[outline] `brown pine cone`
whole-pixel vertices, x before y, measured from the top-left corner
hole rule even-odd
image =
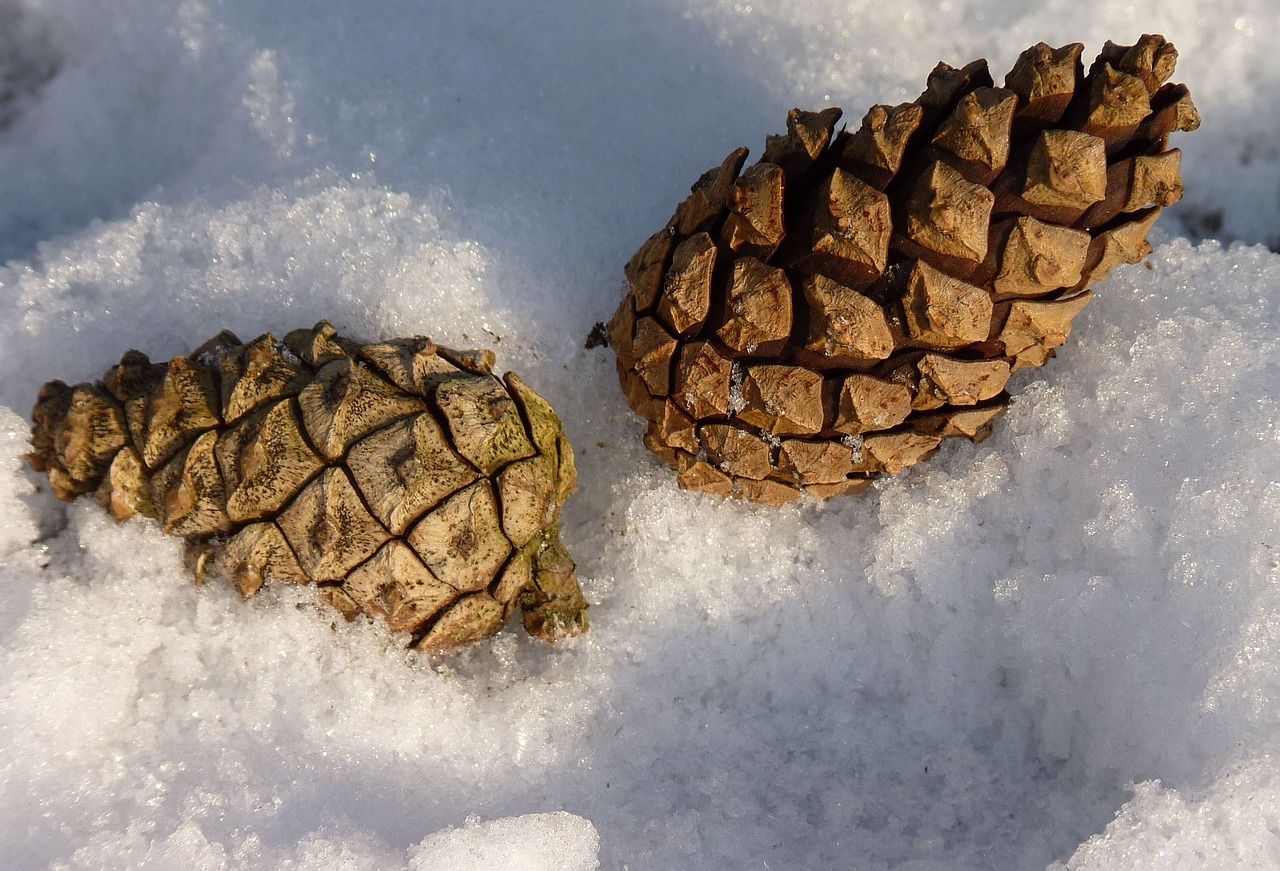
[[[920,98],[910,104],[872,107],[857,130],[833,132],[841,110],[791,111],[786,136],[769,136],[762,160],[743,171],[748,149],[740,148],[699,179],[667,225],[640,248],[626,267],[627,293],[607,329],[629,405],[650,422],[645,444],[677,470],[683,487],[781,505],[805,492],[820,498],[865,490],[876,475],[894,474],[931,454],[950,435],[982,440],[1011,400],[1004,389],[1012,369],[1042,365],[1068,337],[1072,320],[1090,300],[1088,288],[1118,264],[1136,262],[1151,251],[1145,237],[1163,207],[1180,199],[1179,150],[1165,148],[1171,131],[1196,129],[1200,122],[1185,85],[1164,84],[1173,72],[1177,51],[1160,36],[1143,36],[1134,47],[1108,43],[1085,76],[1079,43],[1056,49],[1042,43],[1023,52],[1002,87],[995,87],[984,59],[957,70],[939,63]]]
[[[224,575],[247,597],[267,582],[319,583],[327,600],[350,617],[362,612],[383,616],[393,630],[411,633],[415,647],[437,652],[494,634],[518,605],[529,633],[552,641],[587,629],[586,604],[556,527],[561,506],[577,484],[572,450],[552,407],[513,373],[494,378],[492,352],[455,352],[419,337],[364,345],[342,337],[325,321],[313,328],[292,331],[281,342],[269,333],[245,344],[225,331],[189,355],[159,364],[132,350],[96,384],[46,383],[34,408],[31,465],[47,473],[54,493],[65,500],[92,491],[119,521],[136,514],[158,519],[166,532],[186,537],[198,577]]]

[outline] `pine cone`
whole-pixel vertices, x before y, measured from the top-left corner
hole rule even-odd
[[[245,344],[225,331],[189,355],[159,364],[132,350],[96,384],[46,383],[35,407],[31,462],[63,500],[92,491],[119,521],[137,514],[158,519],[166,532],[186,537],[199,581],[207,575],[226,576],[246,598],[268,581],[319,584],[326,599],[349,617],[362,612],[383,616],[393,630],[411,633],[416,647],[435,652],[494,634],[518,604],[529,633],[552,641],[587,629],[586,604],[556,527],[561,505],[577,485],[573,454],[554,410],[515,374],[494,378],[492,352],[455,352],[418,337],[364,345],[340,337],[327,322],[276,339],[270,333]]]
[[[1177,51],[1160,36],[1145,36],[1133,47],[1108,43],[1085,76],[1079,43],[1056,49],[1042,43],[1026,50],[998,89],[983,59],[957,70],[939,63],[920,98],[910,104],[872,107],[858,130],[833,132],[841,110],[791,111],[786,136],[769,136],[762,160],[743,171],[748,149],[740,148],[699,179],[667,225],[644,244],[626,266],[627,293],[607,329],[629,405],[650,422],[645,444],[677,469],[681,486],[775,505],[805,493],[821,498],[865,490],[878,475],[894,474],[933,453],[946,436],[982,440],[1011,400],[1004,390],[1012,370],[1042,365],[1069,336],[1071,322],[1091,298],[1087,288],[1119,264],[1136,262],[1151,251],[1145,237],[1163,207],[1180,199],[1179,150],[1166,150],[1168,134],[1200,125],[1186,86],[1164,84],[1173,72]]]

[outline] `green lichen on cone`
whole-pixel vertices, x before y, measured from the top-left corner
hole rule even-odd
[[[494,634],[518,607],[531,634],[552,642],[587,630],[587,605],[556,529],[562,504],[577,487],[573,452],[552,407],[515,374],[494,377],[491,352],[456,352],[420,337],[365,344],[340,336],[325,321],[277,339],[269,333],[245,344],[225,331],[186,356],[157,364],[132,350],[96,384],[46,383],[33,410],[31,466],[47,474],[55,495],[66,500],[91,492],[120,521],[138,514],[159,521],[166,532],[186,538],[198,578],[224,576],[247,598],[267,583],[318,583],[325,598],[346,615],[374,614],[425,651],[446,651]]]
[[[748,149],[739,148],[698,180],[666,226],[644,243],[626,266],[627,291],[607,330],[629,406],[649,422],[645,444],[677,470],[683,487],[771,504],[864,491],[877,476],[894,474],[931,455],[948,436],[983,440],[1011,399],[1005,388],[1013,370],[1043,365],[1070,334],[1071,322],[1091,298],[1088,288],[1120,264],[1137,262],[1151,251],[1145,237],[1163,208],[1181,199],[1180,151],[1166,148],[1171,132],[1195,130],[1200,121],[1185,85],[1168,84],[1178,53],[1163,37],[1147,35],[1130,47],[1107,43],[1086,74],[1079,43],[1056,48],[1040,43],[1024,52],[998,88],[982,59],[957,70],[940,63],[915,102],[872,108],[855,130],[835,129],[841,110],[791,111],[785,135],[769,137],[761,161],[744,169]]]

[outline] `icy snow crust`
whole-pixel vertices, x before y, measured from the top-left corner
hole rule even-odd
[[[0,866],[9,869],[946,869],[1266,868],[1280,865],[1280,258],[1255,242],[1280,242],[1278,16],[1267,0],[1173,0],[1148,9],[1101,0],[1051,1],[1015,14],[996,0],[781,4],[687,1],[425,4],[384,0],[273,5],[236,0],[0,0],[0,67],[8,92],[0,116],[0,336],[0,642]],[[843,105],[852,124],[871,103],[912,99],[935,62],[988,57],[998,75],[1030,43],[1130,41],[1154,30],[1176,42],[1205,127],[1181,138],[1188,199],[1163,220],[1150,260],[1109,277],[1058,360],[1018,379],[1018,401],[985,444],[948,444],[937,458],[861,498],[768,510],[684,493],[640,445],[640,423],[624,408],[608,351],[581,348],[591,325],[613,312],[625,259],[665,219],[691,181],[740,143],[758,150],[791,106]],[[267,590],[246,604],[223,586],[193,587],[176,543],[145,523],[112,524],[92,503],[57,504],[22,465],[29,410],[41,381],[93,379],[131,346],[164,360],[227,327],[246,338],[323,319],[360,338],[422,333],[452,345],[488,345],[558,407],[577,450],[583,490],[568,505],[564,533],[593,606],[590,635],[554,650],[511,630],[463,655],[433,663],[414,658],[379,625],[342,622],[305,589]]]

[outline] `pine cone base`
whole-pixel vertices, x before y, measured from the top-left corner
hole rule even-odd
[[[323,322],[277,339],[269,333],[245,344],[225,331],[189,355],[159,364],[132,350],[96,384],[46,383],[34,408],[31,465],[47,474],[54,493],[64,500],[92,492],[118,521],[137,515],[156,519],[168,533],[185,537],[197,580],[224,576],[247,598],[267,583],[318,583],[325,598],[350,618],[362,613],[382,617],[393,631],[410,633],[415,647],[430,651],[451,649],[493,634],[519,606],[529,633],[553,642],[587,629],[586,603],[556,528],[562,504],[577,486],[572,449],[551,406],[514,373],[495,378],[491,352],[456,352],[419,337],[363,345],[345,338]]]
[[[666,226],[646,241],[626,266],[626,294],[606,329],[630,408],[649,421],[645,444],[676,470],[682,487],[778,505],[808,494],[821,499],[866,490],[877,476],[893,475],[931,455],[949,436],[982,440],[1011,401],[1006,389],[1012,371],[1043,365],[1070,336],[1071,323],[1092,297],[1088,288],[1119,264],[1136,262],[1151,251],[1145,236],[1161,211],[1180,198],[1179,151],[1166,149],[1169,134],[1200,124],[1186,86],[1167,84],[1178,55],[1160,36],[1145,36],[1134,46],[1107,44],[1086,75],[1081,62],[1082,45],[1034,46],[1021,55],[1002,87],[995,87],[984,60],[956,69],[939,63],[916,102],[871,108],[857,130],[835,129],[841,110],[791,111],[786,135],[769,137],[761,161],[744,169],[748,149],[739,148],[699,179]]]

